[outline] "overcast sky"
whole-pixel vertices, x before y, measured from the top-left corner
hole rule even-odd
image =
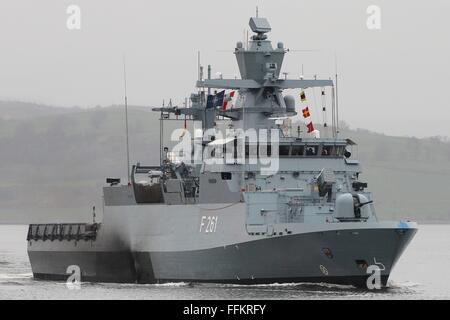
[[[388,134],[416,136],[450,135],[450,107],[449,103],[450,71],[450,0],[411,1],[319,0],[303,1],[281,0],[248,1],[236,0],[173,1],[49,0],[1,0],[0,8],[0,99],[29,101],[59,106],[89,106],[119,104],[123,101],[122,55],[126,54],[129,104],[138,105],[157,105],[164,99],[172,98],[177,104],[193,91],[197,73],[197,50],[201,51],[202,65],[212,64],[214,73],[220,70],[226,78],[239,76],[233,51],[236,41],[243,40],[250,16],[255,16],[255,6],[259,5],[259,15],[268,18],[272,28],[269,38],[275,43],[282,41],[293,50],[320,49],[316,52],[293,52],[286,55],[283,69],[291,77],[298,78],[303,63],[305,76],[331,77],[334,72],[334,52],[337,52],[339,69],[339,97],[341,116],[352,128],[360,127]],[[381,30],[368,30],[366,23],[368,16],[366,10],[369,5],[378,5],[381,10]],[[68,17],[66,10],[73,3],[81,8],[81,30],[69,30],[66,25]]]

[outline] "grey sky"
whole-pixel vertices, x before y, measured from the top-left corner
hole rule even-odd
[[[341,117],[353,127],[361,127],[389,134],[422,136],[443,135],[450,136],[450,113],[448,93],[450,66],[449,18],[450,0],[413,1],[347,0],[341,1],[325,0],[303,1],[282,0],[272,1],[213,0],[195,1],[175,1],[31,0],[1,0],[0,5],[0,99],[13,99],[65,106],[79,105],[85,107],[123,103],[122,54],[126,53],[127,63],[129,104],[155,105],[171,97],[178,104],[192,91],[197,75],[197,50],[201,51],[203,65],[212,64],[214,72],[221,71],[225,77],[237,76],[238,72],[233,51],[236,41],[243,39],[249,16],[255,15],[255,5],[259,6],[260,16],[268,17],[273,31],[268,35],[273,42],[283,41],[286,47],[293,49],[321,49],[312,53],[290,53],[286,57],[283,69],[292,77],[298,77],[303,62],[306,76],[330,77],[334,72],[334,50],[338,54],[340,75],[339,90]],[[66,9],[71,3],[81,7],[81,30],[70,31],[66,27]],[[381,6],[381,30],[375,31],[366,29],[367,7],[372,4]]]

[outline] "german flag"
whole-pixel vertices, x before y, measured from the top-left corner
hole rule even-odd
[[[303,109],[302,108],[303,117],[306,118],[310,117],[310,115],[309,108],[307,107]]]
[[[306,101],[306,96],[304,91],[302,90],[300,93],[300,98],[302,102]]]

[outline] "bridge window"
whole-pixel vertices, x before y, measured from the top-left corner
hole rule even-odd
[[[316,156],[318,151],[318,146],[307,146],[306,149],[306,156]]]
[[[231,172],[221,172],[221,176],[222,180],[230,180],[232,179],[232,175]]]
[[[333,146],[323,146],[322,149],[321,155],[324,156],[329,156],[333,155]]]
[[[304,152],[304,146],[297,145],[293,145],[292,148],[291,152],[292,156],[303,156]]]
[[[336,150],[336,155],[339,156],[343,156],[344,154],[344,146],[337,146],[335,150]]]
[[[279,156],[289,156],[290,146],[288,145],[280,145],[279,148]]]

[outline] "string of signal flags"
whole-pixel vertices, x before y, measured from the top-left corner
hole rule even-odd
[[[304,106],[306,107],[302,108],[302,113],[307,130],[307,133],[312,133],[315,129],[311,118],[311,114],[310,110],[308,106]],[[323,119],[324,127],[327,127],[326,118],[325,94],[325,89],[324,91],[323,87],[321,91],[322,103]],[[306,94],[304,90],[301,90],[299,94],[301,102],[301,103],[305,104],[307,101]]]

